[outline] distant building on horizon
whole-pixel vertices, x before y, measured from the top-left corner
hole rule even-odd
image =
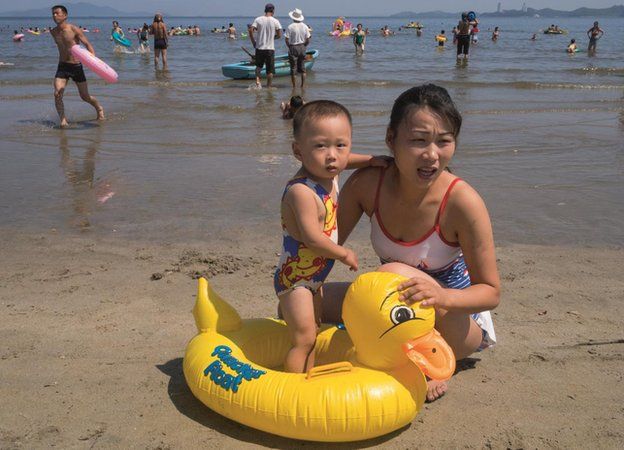
[[[522,12],[526,12],[525,13],[527,12],[527,7],[525,2],[523,2],[522,8]]]
[[[501,2],[498,2],[497,9],[497,13],[500,13],[501,11]]]

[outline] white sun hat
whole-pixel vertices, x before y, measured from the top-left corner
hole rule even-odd
[[[289,12],[288,14],[290,18],[294,21],[300,22],[304,20],[304,17],[301,10],[299,8],[295,8],[294,10]]]

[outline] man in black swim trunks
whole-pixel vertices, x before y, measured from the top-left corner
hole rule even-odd
[[[471,27],[477,27],[478,22],[475,18],[471,18],[467,12],[463,12],[460,20],[457,26],[457,32],[456,36],[457,46],[457,62],[461,62],[462,56],[465,63],[468,59],[471,36]]]
[[[78,89],[81,99],[94,107],[97,113],[98,120],[104,120],[104,110],[96,99],[89,94],[86,78],[81,63],[75,60],[71,52],[71,46],[81,43],[86,47],[89,52],[95,55],[94,49],[80,28],[66,22],[67,18],[67,9],[61,5],[52,6],[52,17],[57,26],[51,30],[51,34],[59,50],[59,62],[54,81],[54,90],[55,104],[60,120],[60,126],[63,128],[69,126],[64,111],[63,95],[69,79],[73,79]]]
[[[154,35],[154,60],[155,68],[158,69],[158,61],[160,56],[162,56],[162,66],[163,70],[167,70],[167,59],[168,37],[166,25],[163,20],[162,14],[158,13],[154,17],[153,23],[150,29],[150,33]]]
[[[268,89],[272,86],[272,79],[275,72],[274,55],[275,51],[274,42],[275,38],[279,39],[282,35],[282,27],[280,23],[274,16],[275,6],[269,2],[265,7],[265,14],[256,18],[252,24],[248,29],[248,35],[255,49],[256,81],[256,87],[261,87],[260,77],[263,66],[266,66],[267,84]]]

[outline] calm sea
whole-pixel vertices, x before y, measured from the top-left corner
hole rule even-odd
[[[290,124],[280,118],[279,103],[291,96],[289,78],[276,79],[277,90],[250,90],[251,81],[234,81],[222,77],[220,66],[247,58],[240,47],[252,48],[248,40],[230,41],[208,30],[232,22],[242,31],[252,18],[166,18],[167,26],[197,24],[205,31],[201,37],[171,37],[168,72],[155,71],[149,55],[115,53],[109,39],[110,19],[76,19],[74,23],[103,32],[87,34],[98,54],[119,72],[120,83],[109,86],[88,72],[90,90],[105,107],[108,120],[97,124],[92,108],[80,101],[74,85],[68,87],[65,106],[73,128],[59,131],[52,93],[58,53],[50,35],[26,35],[25,41],[15,45],[10,36],[21,26],[52,26],[51,19],[0,19],[0,61],[15,65],[0,67],[0,228],[39,231],[85,232],[155,240],[230,239],[261,232],[278,239],[278,201],[285,181],[297,168],[290,154]],[[471,49],[472,57],[467,67],[456,67],[453,46],[438,52],[433,37],[442,28],[449,33],[456,20],[428,18],[421,38],[412,31],[384,39],[377,32],[383,24],[395,29],[407,20],[380,18],[360,19],[371,31],[364,56],[355,58],[351,40],[327,37],[332,18],[312,18],[307,22],[314,28],[312,46],[320,51],[304,95],[307,100],[326,98],[344,103],[354,115],[354,150],[365,153],[385,153],[384,136],[393,99],[404,90],[419,83],[434,82],[447,87],[464,115],[464,126],[452,168],[479,190],[486,202],[493,220],[497,242],[606,246],[623,245],[624,199],[624,19],[599,19],[606,36],[599,41],[597,57],[588,57],[585,51],[570,56],[564,52],[571,37],[586,49],[586,34],[594,19],[482,19],[479,44]],[[539,31],[555,21],[570,34],[546,36]],[[142,25],[138,19],[119,19],[123,28]],[[501,36],[496,44],[489,39],[493,26],[500,26]],[[284,27],[291,21],[280,14]]]

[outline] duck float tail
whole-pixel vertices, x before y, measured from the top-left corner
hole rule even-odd
[[[216,331],[221,332],[238,330],[241,326],[241,319],[237,311],[217,294],[211,287],[206,279],[200,278],[198,284],[198,291],[195,305],[193,309],[193,315],[199,332],[204,333],[210,331]]]

